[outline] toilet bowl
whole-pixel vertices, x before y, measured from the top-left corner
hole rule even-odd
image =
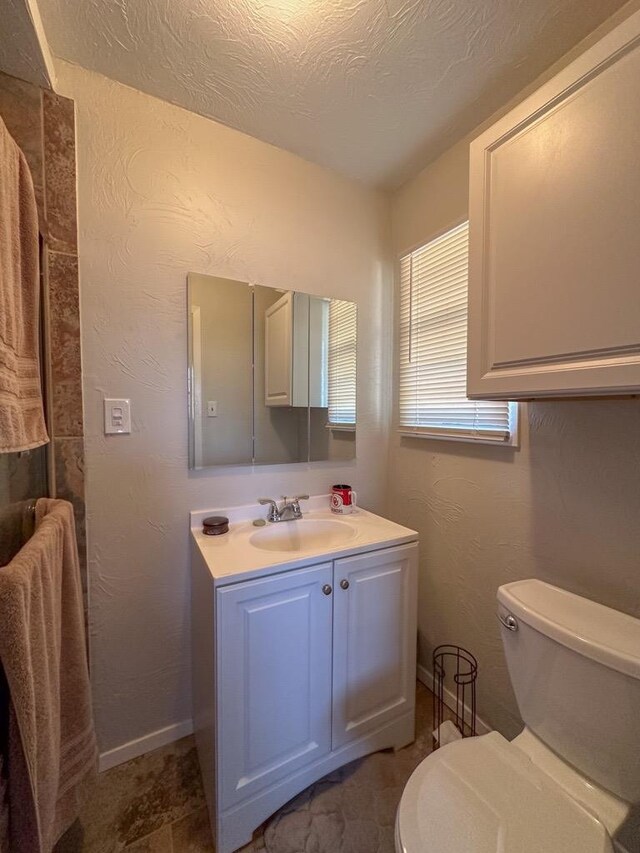
[[[396,853],[611,853],[626,850],[638,853],[640,845],[627,847],[613,841],[627,818],[632,803],[640,803],[640,761],[636,755],[640,741],[640,621],[535,579],[502,586],[498,591],[499,615],[509,674],[526,728],[511,742],[497,732],[448,744],[424,760],[414,771],[403,792],[396,819]]]

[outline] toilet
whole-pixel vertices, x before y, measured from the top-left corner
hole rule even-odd
[[[396,817],[396,853],[607,853],[640,851],[640,825],[637,820],[640,797],[640,620],[537,580],[523,580],[498,588],[498,614],[510,678],[525,728],[512,742],[495,732],[450,743],[425,759],[414,771],[404,790]]]

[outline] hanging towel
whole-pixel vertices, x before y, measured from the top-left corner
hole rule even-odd
[[[10,853],[9,840],[9,806],[8,783],[8,741],[10,700],[8,688],[2,667],[0,666],[0,853]]]
[[[29,500],[9,504],[0,508],[0,568],[8,564],[33,535],[35,524],[35,500]]]
[[[10,849],[22,853],[50,853],[55,843],[77,817],[87,781],[95,773],[97,758],[86,654],[83,603],[72,505],[65,501],[40,498],[36,505],[36,531],[11,563],[0,570],[0,662],[4,669],[10,693],[9,740],[9,817]]]
[[[0,119],[0,452],[14,452],[32,449],[48,442],[44,418],[38,354],[39,350],[39,240],[37,208],[31,175],[25,157]]]

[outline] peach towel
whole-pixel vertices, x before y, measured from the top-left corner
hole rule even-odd
[[[40,499],[36,505],[36,531],[12,561],[0,571],[0,658],[8,683],[10,696],[9,757],[10,849],[22,853],[50,853],[55,843],[77,817],[84,786],[96,769],[97,756],[86,654],[83,601],[72,504],[62,500]]]
[[[39,237],[37,209],[31,174],[24,156],[0,119],[0,452],[14,452],[32,449],[49,442],[44,419],[39,362]]]

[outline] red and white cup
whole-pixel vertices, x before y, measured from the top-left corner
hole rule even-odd
[[[357,494],[349,485],[341,484],[332,486],[331,494],[331,512],[338,514],[348,514],[352,513],[357,503]]]

